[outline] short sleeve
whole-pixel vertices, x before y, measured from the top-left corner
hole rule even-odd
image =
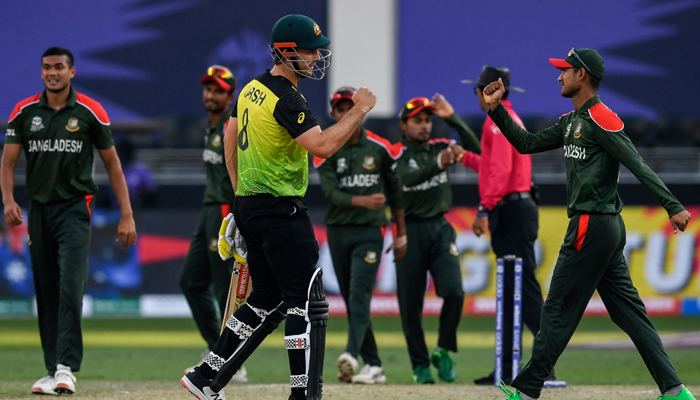
[[[311,113],[305,100],[301,94],[297,93],[290,93],[280,98],[277,103],[273,114],[277,122],[288,131],[291,137],[295,139],[310,129],[319,125],[317,121]]]
[[[93,142],[96,148],[100,150],[104,150],[109,148],[114,145],[113,137],[109,126],[97,123],[94,129],[93,134]]]
[[[22,119],[20,115],[9,122],[5,135],[5,143],[16,144],[23,144]]]
[[[233,104],[232,111],[230,117],[231,118],[237,118],[237,113],[238,99],[237,97]]]

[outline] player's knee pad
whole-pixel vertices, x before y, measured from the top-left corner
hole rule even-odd
[[[329,304],[326,300],[322,282],[322,269],[316,269],[308,286],[307,295],[306,309],[292,308],[287,310],[288,315],[295,315],[304,318],[307,324],[305,333],[294,335],[285,336],[285,347],[289,350],[303,350],[305,358],[305,375],[291,375],[290,380],[291,388],[306,388],[307,399],[321,399],[322,391],[322,381],[327,322],[329,318]]]
[[[213,391],[218,392],[227,384],[244,362],[271,332],[275,330],[284,319],[286,315],[279,309],[281,305],[269,312],[246,304],[257,316],[261,318],[261,322],[257,326],[253,327],[240,321],[235,318],[235,314],[230,317],[226,324],[227,329],[238,336],[241,340],[230,357],[226,360],[212,352],[205,358],[204,362],[208,364],[213,370],[218,371],[210,386]]]

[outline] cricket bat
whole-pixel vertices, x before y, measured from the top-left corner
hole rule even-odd
[[[245,303],[250,293],[252,284],[250,277],[249,265],[241,264],[236,261],[234,265],[229,288],[226,308],[223,316],[221,332],[225,329],[227,321],[236,310]]]

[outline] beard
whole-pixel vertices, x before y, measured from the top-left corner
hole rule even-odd
[[[219,114],[223,113],[226,109],[226,105],[220,105],[214,102],[205,102],[204,105],[205,110],[210,113]]]

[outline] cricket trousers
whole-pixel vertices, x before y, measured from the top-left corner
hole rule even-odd
[[[646,313],[645,307],[631,280],[627,263],[622,253],[626,242],[626,232],[622,217],[618,214],[579,214],[571,218],[555,267],[548,295],[544,303],[540,330],[535,339],[531,359],[511,385],[531,397],[538,398],[545,379],[570,340],[595,290],[597,290],[611,318],[632,340],[661,392],[681,383],[657,333]]]
[[[88,257],[91,235],[91,219],[94,208],[93,195],[86,195],[57,203],[47,204],[29,201],[28,223],[29,246],[36,297],[39,329],[45,364],[49,375],[53,375],[58,364],[70,366],[75,372],[80,369],[83,356],[83,348],[81,324],[82,304],[88,277]]]
[[[334,268],[338,281],[341,293],[346,305],[349,326],[348,339],[346,351],[357,359],[359,354],[367,365],[382,366],[373,332],[370,319],[370,306],[372,293],[381,259],[383,246],[383,228],[375,226],[327,226],[328,243]]]
[[[515,255],[523,259],[522,288],[522,321],[535,336],[539,330],[543,298],[541,288],[536,279],[535,272],[536,265],[534,248],[538,230],[538,211],[536,203],[530,198],[526,198],[508,202],[495,208],[489,215],[489,226],[492,248],[497,258],[502,258],[507,255]],[[514,274],[514,264],[506,261],[504,275],[504,310],[503,333],[503,379],[510,382],[512,376],[513,314]]]
[[[403,329],[413,369],[419,366],[430,366],[430,361],[422,326],[422,312],[427,282],[427,271],[431,276],[435,286],[436,294],[444,300],[439,319],[439,329],[438,346],[453,352],[457,352],[457,330],[463,309],[464,295],[458,249],[455,243],[456,234],[450,223],[442,216],[432,218],[420,219],[406,218],[407,248],[406,255],[396,263],[397,293]]]
[[[231,204],[210,204],[204,206],[199,222],[193,235],[188,252],[183,263],[179,281],[180,287],[187,300],[197,326],[209,349],[213,349],[219,337],[222,317],[225,311],[230,281],[234,263],[233,259],[222,261],[218,253],[218,235],[222,220],[232,211]]]

